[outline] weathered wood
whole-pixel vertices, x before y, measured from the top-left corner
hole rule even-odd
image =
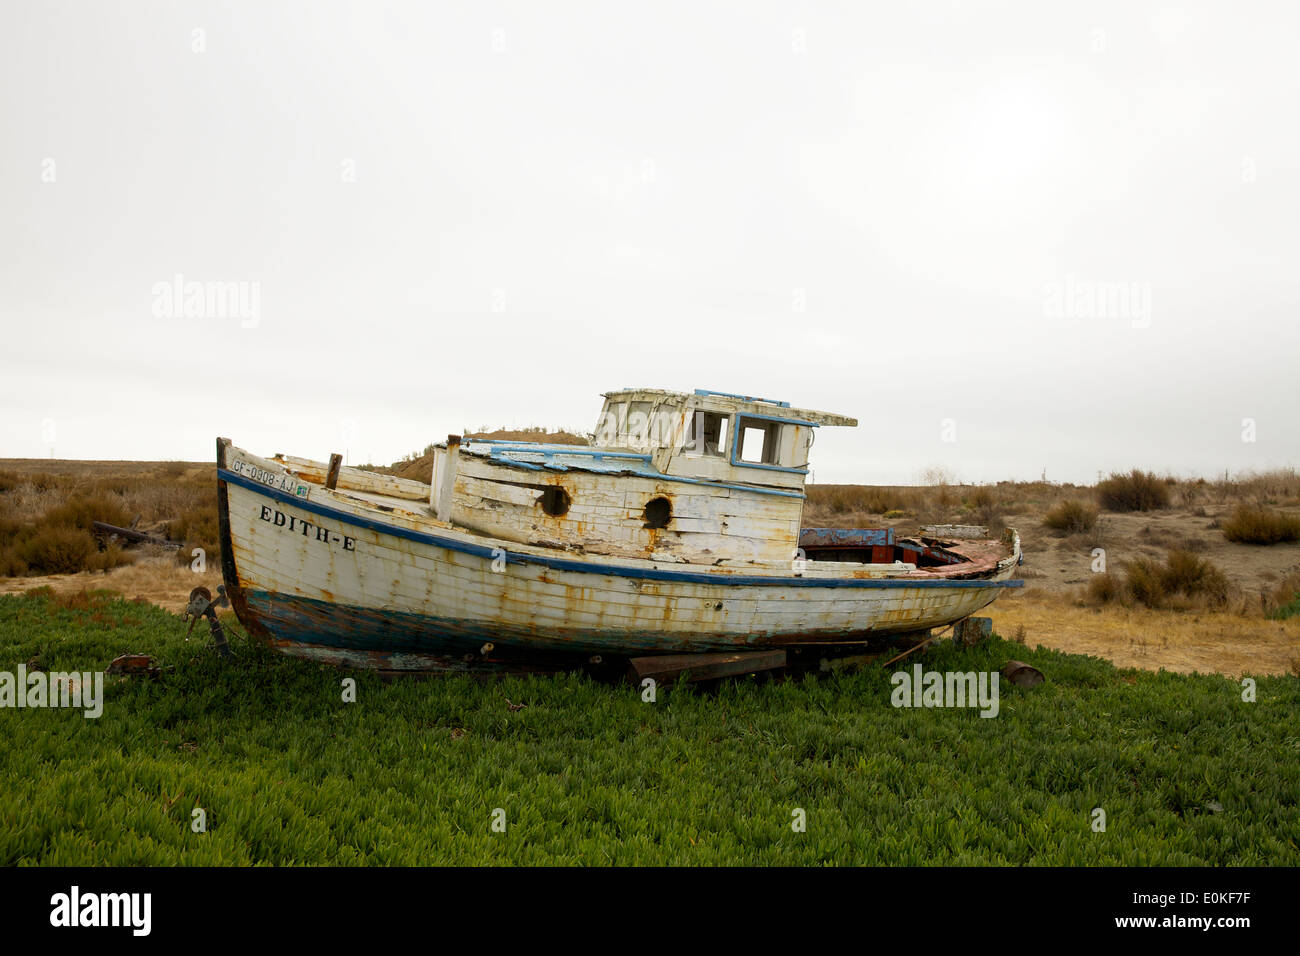
[[[613,652],[624,634],[644,633],[649,621],[664,644],[722,651],[773,635],[801,632],[814,644],[820,635],[832,644],[848,633],[917,631],[968,615],[989,603],[998,592],[996,583],[987,589],[925,590],[906,588],[866,591],[730,585],[721,573],[715,583],[667,583],[553,570],[512,561],[500,573],[492,572],[490,555],[479,558],[344,525],[278,501],[272,508],[354,538],[355,545],[333,542],[328,549],[316,537],[276,526],[260,518],[266,499],[251,489],[235,486],[229,490],[232,545],[242,575],[251,585],[270,592],[290,592],[318,602],[364,608],[392,608],[445,621],[490,622],[492,627],[526,642],[572,646],[576,630],[607,636],[583,646]],[[445,527],[439,534],[480,548],[482,536]],[[421,521],[394,513],[382,519],[395,527],[419,530]],[[548,549],[505,543],[502,552],[546,555]],[[344,501],[330,503],[365,516],[377,514],[360,503]],[[762,573],[794,577],[787,564]],[[651,564],[624,560],[621,564],[651,568]]]
[[[329,490],[334,490],[337,488],[342,464],[342,455],[337,453],[332,453],[330,457],[328,469],[325,482],[325,487]]]
[[[927,636],[912,647],[883,663],[881,667],[887,667],[895,663],[928,646],[936,640],[937,636]]]
[[[991,637],[992,631],[992,619],[984,617],[969,617],[954,623],[953,639],[954,643],[967,646],[975,645]]]
[[[539,470],[493,461],[472,444],[458,459],[448,514],[439,506],[438,517],[482,533],[521,543],[546,541],[589,552],[645,558],[661,553],[677,561],[709,563],[717,561],[791,562],[796,552],[803,499],[765,494],[740,488],[668,481],[650,476],[608,474],[572,469],[567,471]],[[543,487],[562,487],[571,502],[564,516],[547,516],[537,503]],[[658,496],[671,501],[672,517],[664,529],[646,528],[645,505]],[[442,462],[434,459],[442,481]]]
[[[824,672],[833,672],[854,669],[878,661],[881,654],[867,654],[856,654],[822,658],[819,663],[819,671]]]
[[[783,668],[786,664],[786,652],[782,650],[771,651],[724,653],[701,653],[636,657],[629,660],[629,675],[636,683],[650,677],[658,683],[675,681],[684,675],[688,683]]]
[[[401,498],[427,500],[430,494],[430,486],[418,481],[379,474],[348,466],[341,466],[339,473],[339,490],[358,490]],[[312,483],[323,485],[328,475],[329,464],[289,455],[281,455],[274,459],[266,460],[270,465],[288,469],[292,473]]]
[[[147,543],[173,549],[179,549],[181,544],[150,534],[116,526],[104,522],[92,521],[92,530],[97,534],[118,536],[134,543]]]
[[[944,524],[946,525],[932,525],[922,526],[921,533],[927,537],[942,538],[960,538],[967,539],[988,537],[989,529],[984,526],[962,525]]]

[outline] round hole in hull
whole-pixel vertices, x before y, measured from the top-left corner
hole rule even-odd
[[[543,493],[540,499],[540,505],[546,514],[553,517],[563,517],[569,509],[571,502],[570,496],[564,488],[557,486],[550,486]]]
[[[646,504],[644,512],[645,518],[645,527],[653,529],[661,529],[667,526],[672,516],[672,508],[671,503],[666,497],[657,497],[652,499]]]

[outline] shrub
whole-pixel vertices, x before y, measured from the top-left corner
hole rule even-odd
[[[915,493],[891,487],[843,485],[812,485],[808,490],[809,504],[824,507],[837,514],[846,514],[856,512],[883,514],[890,511],[907,509],[914,504]]]
[[[21,537],[25,529],[25,525],[20,521],[4,516],[0,516],[0,545],[8,545]]]
[[[1231,517],[1222,523],[1222,530],[1227,540],[1244,544],[1267,545],[1300,540],[1300,518],[1267,509],[1261,506],[1240,505]]]
[[[18,549],[13,547],[0,548],[0,577],[16,577],[25,575],[28,570],[26,562],[19,556]]]
[[[67,476],[47,473],[36,473],[27,476],[26,481],[34,491],[42,493],[53,490],[63,490],[71,487],[72,479]]]
[[[1170,496],[1168,483],[1154,474],[1133,469],[1128,475],[1114,473],[1096,486],[1096,492],[1102,505],[1109,510],[1121,512],[1155,510],[1168,507]]]
[[[123,550],[119,544],[111,542],[104,549],[90,556],[85,562],[85,570],[91,570],[106,571],[119,566],[133,563],[134,557]]]
[[[218,535],[218,520],[215,508],[211,509],[200,507],[187,510],[178,518],[168,523],[168,537],[173,540],[182,541],[194,540],[216,542]]]
[[[1191,602],[1216,607],[1220,607],[1228,603],[1232,588],[1227,576],[1209,561],[1188,550],[1178,549],[1169,552],[1164,564],[1149,558],[1138,558],[1125,565],[1125,586],[1127,593],[1134,601],[1153,608],[1163,608]]]
[[[118,526],[128,525],[131,519],[119,497],[106,494],[85,497],[75,497],[46,511],[42,522],[48,527],[77,529],[90,532],[94,521],[99,521]]]
[[[1277,585],[1272,594],[1265,597],[1264,605],[1266,614],[1272,618],[1281,620],[1300,615],[1300,572],[1292,572]]]
[[[1167,597],[1159,562],[1145,557],[1128,562],[1125,566],[1125,583],[1128,594],[1137,602],[1153,608],[1163,606]]]
[[[1212,605],[1219,606],[1227,603],[1231,587],[1226,575],[1211,562],[1189,550],[1177,549],[1169,552],[1162,574],[1162,582],[1166,591],[1185,595],[1192,598],[1202,598]]]
[[[1086,598],[1093,603],[1103,604],[1116,602],[1124,604],[1137,603],[1156,609],[1183,609],[1191,607],[1222,607],[1228,604],[1234,590],[1227,576],[1209,561],[1188,550],[1178,549],[1169,552],[1164,562],[1141,556],[1125,564],[1123,578],[1107,573],[1094,575],[1086,590]],[[1281,603],[1275,594],[1273,604]]]
[[[883,514],[890,511],[905,510],[911,503],[909,497],[889,488],[877,487],[866,487],[863,491],[861,508],[869,512]]]
[[[1043,522],[1049,528],[1069,534],[1083,533],[1093,530],[1097,523],[1098,513],[1096,509],[1082,502],[1075,500],[1066,500],[1060,502],[1047,511]]]
[[[1001,502],[999,494],[991,486],[976,486],[971,490],[964,503],[975,519],[978,524],[987,526],[992,530],[1000,529],[1001,515]]]
[[[168,537],[172,540],[183,543],[177,554],[177,563],[188,564],[193,560],[193,548],[202,548],[206,553],[205,560],[210,564],[219,560],[219,530],[215,501],[211,507],[199,507],[188,509],[177,519],[168,524]]]
[[[41,530],[21,544],[18,556],[28,567],[31,572],[42,574],[74,573],[85,569],[87,561],[98,553],[95,539],[86,531],[72,528],[48,527]]]
[[[1103,604],[1125,601],[1128,596],[1123,583],[1117,576],[1108,572],[1093,575],[1087,589],[1088,598],[1093,602]]]

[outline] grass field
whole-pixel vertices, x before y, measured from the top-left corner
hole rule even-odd
[[[685,686],[663,690],[656,703],[644,703],[635,689],[574,676],[479,681],[465,678],[384,681],[271,655],[247,640],[230,617],[226,624],[239,658],[224,665],[198,639],[185,644],[179,618],[148,603],[44,592],[0,598],[0,669],[101,670],[122,652],[150,653],[171,668],[158,680],[109,678],[102,717],[51,709],[4,710],[0,750],[0,864],[1124,864],[1300,864],[1300,680],[1292,676],[1260,677],[1255,703],[1243,703],[1241,683],[1225,677],[1116,669],[1105,661],[997,640],[964,651],[944,642],[922,655],[926,670],[997,670],[1011,656],[1036,665],[1048,682],[1029,691],[1003,684],[999,717],[984,720],[976,710],[892,708],[889,672],[878,668],[781,682],[746,679],[707,690]],[[342,678],[357,680],[357,702],[342,702]],[[191,832],[195,807],[207,812],[207,833]],[[806,812],[806,832],[791,829],[796,807]],[[496,808],[505,812],[505,833],[490,829]],[[1106,831],[1093,830],[1093,809],[1106,812]]]

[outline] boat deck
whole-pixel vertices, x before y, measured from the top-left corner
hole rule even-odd
[[[799,543],[806,559],[804,567],[815,576],[838,573],[859,576],[864,572],[899,577],[958,580],[989,575],[1011,554],[1007,544],[998,538],[914,536],[897,537],[892,529],[802,529]],[[487,540],[497,540],[479,530],[437,520],[429,503],[432,487],[426,483],[350,468],[341,468],[335,489],[327,489],[328,464],[279,454],[271,460],[283,466],[303,482],[343,502],[379,513],[375,516],[394,515],[433,528],[449,528]],[[707,567],[746,567],[788,571],[793,561],[733,560],[714,560]],[[547,547],[540,540],[533,547]]]

